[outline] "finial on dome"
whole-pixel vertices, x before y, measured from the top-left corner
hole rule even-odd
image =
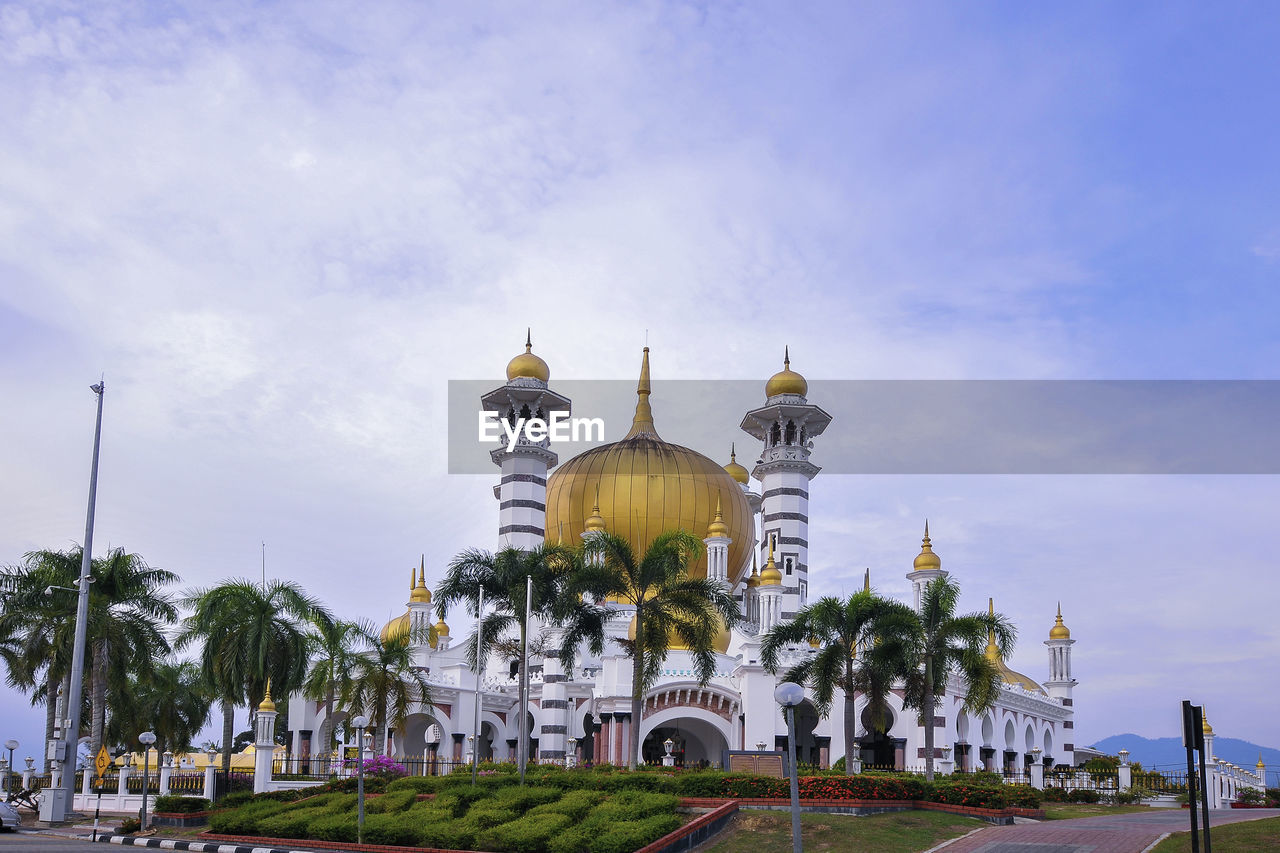
[[[531,352],[531,327],[527,327],[526,348],[526,352]]]
[[[414,578],[415,572],[411,568],[411,592],[410,603],[429,603],[431,599],[431,594],[425,581],[425,555],[423,554],[420,560],[420,566],[417,573],[417,579]]]
[[[1060,600],[1057,605],[1057,613],[1054,626],[1052,626],[1049,635],[1051,639],[1070,639],[1070,632],[1063,622]]]
[[[419,579],[419,585],[424,588],[426,587],[425,576],[425,554],[422,554],[420,558]]]
[[[727,537],[729,532],[728,528],[723,519],[721,496],[717,490],[717,500],[714,518],[708,527],[707,534],[708,538]]]
[[[746,586],[753,588],[758,587],[760,583],[760,577],[758,571],[758,562],[756,553],[753,550],[752,559],[752,571],[746,581]]]
[[[928,520],[926,519],[920,554],[915,559],[913,563],[913,571],[941,570],[941,561],[939,556],[932,551],[931,542],[929,534]]]
[[[780,586],[782,578],[781,572],[776,566],[774,558],[774,540],[772,536],[769,539],[769,555],[765,567],[760,574],[760,581],[762,586]]]
[[[1261,752],[1260,751],[1257,764],[1255,766],[1256,768],[1261,769],[1265,767]]]
[[[745,485],[749,483],[750,475],[745,467],[736,462],[736,443],[731,443],[731,462],[724,466],[724,470],[731,475],[732,478],[739,483]]]
[[[600,512],[599,497],[599,483],[595,483],[595,501],[593,507],[592,514],[586,519],[585,528],[587,532],[597,531],[605,529],[606,523]]]
[[[656,436],[656,432],[649,397],[651,393],[649,358],[649,349],[646,345],[643,350],[642,365],[637,388],[637,402],[632,427],[624,439],[644,435]]]
[[[871,590],[869,576],[869,567],[865,569],[864,580],[864,592],[870,592]]]
[[[784,348],[784,366],[782,370],[774,374],[768,381],[766,385],[766,398],[784,394],[804,397],[807,393],[807,382],[802,375],[790,369],[789,352],[789,345]]]
[[[1001,663],[1001,657],[995,639],[995,634],[993,629],[989,626],[988,631],[988,642],[985,651],[986,657],[994,663]],[[994,608],[993,598],[989,596],[989,604],[988,613],[990,617],[994,618],[995,613]]]
[[[784,367],[789,368],[789,345],[784,345]]]
[[[266,683],[265,696],[257,709],[261,712],[275,712],[277,707],[271,696],[271,679],[269,677]]]
[[[527,329],[526,348],[525,352],[517,355],[508,364],[506,374],[509,382],[517,378],[533,378],[545,383],[549,381],[550,371],[545,361],[531,352],[531,329]]]

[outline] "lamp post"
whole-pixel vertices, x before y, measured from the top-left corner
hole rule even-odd
[[[783,682],[775,689],[774,698],[784,708],[788,730],[788,750],[793,846],[793,853],[802,853],[798,782],[798,773],[796,763],[795,724],[795,707],[804,700],[804,688],[793,682]]]
[[[4,781],[4,791],[6,795],[11,794],[11,783],[10,781],[13,770],[13,758],[14,750],[20,746],[19,742],[15,739],[10,738],[6,741],[4,745],[8,750],[9,754]]]
[[[357,715],[350,721],[357,729],[357,741],[359,754],[357,763],[358,773],[358,781],[357,785],[358,803],[357,843],[362,844],[362,834],[365,814],[364,805],[364,758],[363,751],[364,729],[370,724],[367,716]]]
[[[147,810],[149,791],[149,754],[151,746],[156,740],[156,735],[149,731],[145,731],[138,736],[139,742],[143,745],[144,763],[141,816],[140,815],[141,830],[145,830],[147,826]]]
[[[64,821],[73,808],[75,788],[74,770],[76,749],[78,744],[87,638],[87,622],[92,549],[103,403],[105,383],[101,382],[90,387],[97,397],[97,410],[90,478],[85,536],[83,546],[71,666],[70,691],[66,697],[68,718],[57,748],[56,759],[71,767],[70,771],[63,772],[59,795],[52,792],[41,800],[41,820],[56,822]]]

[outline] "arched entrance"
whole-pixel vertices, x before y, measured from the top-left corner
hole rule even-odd
[[[819,717],[812,703],[807,699],[795,708],[796,758],[798,764],[818,766],[821,762],[821,746],[829,745],[829,738],[817,739],[814,733],[819,721]],[[782,749],[786,750],[786,736],[781,736],[776,739],[776,745]]]
[[[897,739],[891,737],[891,732],[896,719],[891,708],[885,708],[884,731],[877,731],[869,708],[864,708],[859,719],[865,732],[859,738],[861,758],[864,764],[876,768],[894,768],[896,764]]]
[[[724,751],[728,749],[728,744],[723,734],[712,724],[704,720],[686,717],[667,721],[658,725],[645,737],[641,750],[643,763],[660,765],[666,753],[665,742],[669,737],[673,742],[672,754],[678,767],[721,767]]]

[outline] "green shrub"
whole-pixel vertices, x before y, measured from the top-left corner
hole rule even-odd
[[[606,791],[637,791],[660,792],[674,792],[676,788],[675,781],[672,775],[654,772],[634,771],[622,771],[600,779],[596,786],[600,789]]]
[[[364,826],[363,837],[365,843],[370,844],[413,846],[418,843],[419,829],[417,823],[408,812],[392,812],[367,815]]]
[[[1093,804],[1099,803],[1101,799],[1101,795],[1099,791],[1088,789],[1076,789],[1070,792],[1070,802]]]
[[[476,838],[476,845],[485,850],[498,851],[502,853],[544,853],[551,838],[569,826],[572,821],[566,814],[549,814],[528,815],[493,827],[478,834]]]
[[[527,814],[534,815],[551,813],[568,815],[575,823],[584,820],[591,811],[602,802],[605,796],[603,792],[588,790],[574,790],[566,793],[557,801],[539,805],[530,810]]]
[[[647,817],[663,813],[673,813],[680,799],[676,795],[638,791],[624,791],[611,796],[588,815],[588,821],[600,826],[602,821],[623,821]]]
[[[417,794],[437,793],[449,777],[431,776],[407,776],[395,780],[389,783],[387,789],[388,793],[403,791],[412,791]]]
[[[1237,795],[1236,800],[1242,804],[1259,805],[1263,803],[1264,799],[1264,795],[1262,791],[1256,788],[1251,788],[1247,787],[1241,789]]]
[[[120,824],[118,830],[119,834],[129,835],[138,832],[141,828],[141,823],[139,819],[135,818],[124,818]]]
[[[209,800],[202,797],[191,797],[176,795],[158,796],[154,803],[154,812],[159,813],[181,813],[186,814],[207,811],[209,806]]]
[[[407,809],[416,802],[417,793],[410,791],[389,792],[371,799],[366,799],[366,814],[378,814],[399,812]]]
[[[247,803],[237,808],[214,812],[210,817],[210,832],[238,835],[250,835],[257,834],[257,824],[259,820],[274,815],[288,808],[287,804],[266,800],[260,800]]]
[[[659,814],[636,820],[627,820],[611,824],[608,830],[590,841],[589,853],[631,853],[673,831],[681,825],[680,818],[674,814]]]
[[[496,792],[493,798],[495,802],[503,807],[515,810],[518,814],[522,814],[534,807],[555,802],[562,796],[562,792],[553,788],[527,786],[523,787],[507,787]]]
[[[274,815],[263,818],[257,822],[257,834],[266,837],[307,839],[311,823],[321,817],[330,816],[324,807],[309,807],[307,808],[291,808]]]
[[[474,829],[462,821],[456,820],[450,816],[441,814],[434,820],[422,821],[417,824],[417,846],[459,850],[471,849],[474,841]],[[409,815],[413,815],[413,810],[410,810]]]
[[[342,814],[331,814],[319,817],[312,821],[308,829],[308,837],[319,840],[342,842],[355,842],[357,837],[357,822],[356,815]]]
[[[219,809],[238,807],[253,800],[253,796],[252,792],[244,791],[236,791],[228,794],[214,804],[214,808]]]
[[[481,802],[472,807],[462,821],[475,831],[488,829],[514,820],[520,815],[516,810],[504,807],[495,803]]]
[[[945,783],[936,785],[930,797],[932,801],[941,803],[979,808],[1005,808],[1008,804],[1006,789],[1014,786],[996,786],[976,785],[963,780],[955,783]]]

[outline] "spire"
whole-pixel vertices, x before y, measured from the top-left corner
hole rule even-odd
[[[267,679],[265,691],[265,695],[257,710],[261,712],[276,712],[276,705],[273,700],[271,694],[271,678]]]
[[[731,442],[731,462],[736,462],[736,442]]]
[[[990,628],[988,630],[988,642],[985,650],[986,656],[993,662],[998,664],[1001,660],[996,643],[994,631]],[[989,608],[988,612],[990,617],[994,618],[994,609],[993,598],[989,598]]]
[[[789,369],[789,345],[784,345],[784,368]]]
[[[410,578],[410,587],[411,593],[417,588],[416,573],[411,567]]]
[[[921,551],[913,561],[913,571],[941,570],[941,558],[933,552],[929,532],[928,519],[925,520],[924,535],[922,540]]]
[[[425,574],[425,554],[422,554],[420,559],[419,580],[419,586],[426,589]]]
[[[1049,635],[1050,640],[1070,639],[1070,630],[1065,626],[1062,615],[1061,605],[1060,600],[1057,604],[1057,613],[1054,626],[1051,627]]]
[[[593,531],[604,530],[606,526],[606,523],[600,512],[599,491],[599,483],[595,483],[595,500],[591,515],[586,519],[585,526],[585,531],[589,533]]]
[[[629,438],[645,435],[656,437],[656,433],[649,398],[651,392],[649,358],[649,349],[646,345],[643,350],[642,366],[637,388],[637,402],[632,426],[625,438]]]
[[[870,592],[871,590],[869,576],[869,567],[865,570],[864,579],[864,592]]]
[[[527,353],[531,352],[531,327],[527,327],[526,348]]]
[[[729,530],[723,519],[721,499],[721,494],[717,490],[717,500],[715,514],[713,520],[708,527],[707,534],[708,538],[717,537],[728,537]]]

